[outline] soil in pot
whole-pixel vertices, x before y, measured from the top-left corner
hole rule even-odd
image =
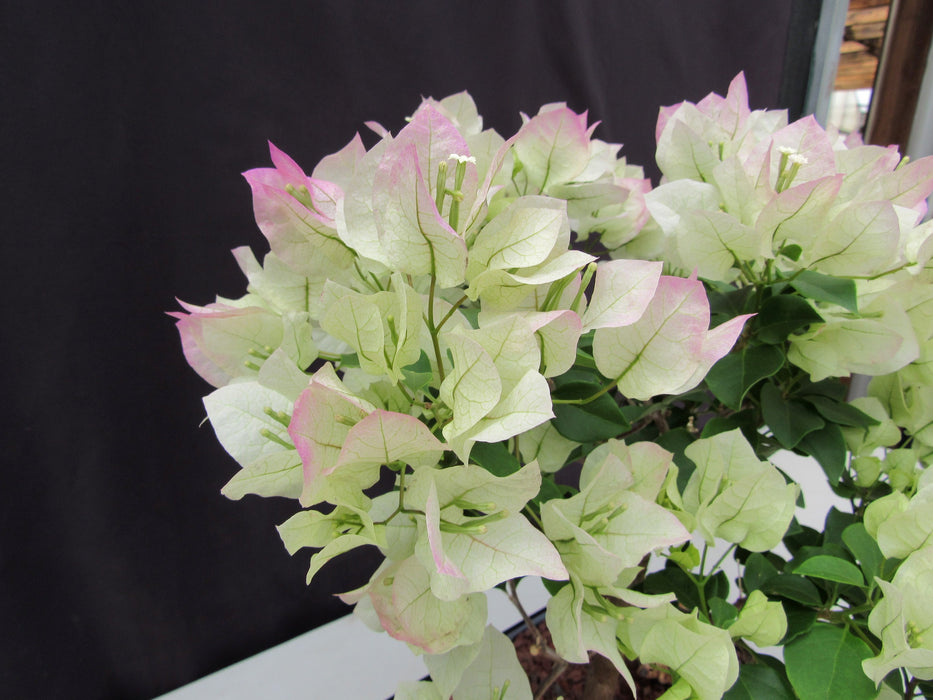
[[[638,694],[634,698],[626,682],[617,673],[618,687],[614,695],[608,694],[604,696],[613,700],[654,700],[659,697],[671,686],[671,676],[636,662],[629,662],[629,668],[636,683]],[[545,683],[551,674],[556,662],[537,650],[534,633],[526,628],[513,637],[518,657],[530,680],[532,690],[536,698],[540,687]],[[571,664],[545,693],[542,700],[556,700],[561,697],[565,700],[583,700],[589,666],[578,664]],[[550,634],[542,620],[537,625],[547,644],[552,646]]]

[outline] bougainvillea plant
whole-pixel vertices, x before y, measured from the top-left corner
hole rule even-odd
[[[909,163],[893,148],[871,147],[826,131],[811,116],[789,124],[783,111],[750,111],[742,74],[725,95],[662,108],[656,129],[659,187],[617,155],[621,147],[593,138],[595,126],[563,104],[546,104],[507,140],[484,125],[468,93],[424,101],[396,134],[372,122],[376,143],[367,149],[359,135],[308,172],[270,143],[272,167],[247,171],[257,224],[272,248],[260,262],[247,247],[232,251],[248,281],[246,295],[174,313],[186,358],[214,390],[203,401],[219,442],[242,467],[222,490],[232,500],[248,494],[296,499],[298,511],[278,528],[288,552],[312,549],[308,581],[332,558],[358,547],[377,547],[384,559],[365,586],[340,595],[364,621],[424,654],[432,680],[401,684],[398,699],[531,698],[531,690],[507,638],[486,624],[486,591],[498,586],[514,595],[521,577],[541,577],[551,595],[546,612],[555,657],[577,664],[602,655],[634,687],[625,659],[663,667],[674,681],[664,698],[889,698],[933,695],[933,579],[933,347],[933,223],[921,223],[933,184],[933,158]],[[807,494],[768,459],[780,449],[809,456],[847,506],[829,509],[822,529],[801,526],[795,516]],[[866,395],[846,400],[852,374],[873,376]],[[730,559],[739,576],[722,571]]]

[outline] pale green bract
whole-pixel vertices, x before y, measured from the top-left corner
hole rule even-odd
[[[733,638],[742,637],[760,647],[766,647],[778,644],[787,631],[787,619],[783,607],[779,602],[771,601],[759,590],[754,590],[749,595],[742,608],[736,621],[728,627],[728,632]]]
[[[927,546],[909,555],[890,583],[882,580],[877,581],[884,594],[882,601],[876,606],[869,617],[869,629],[879,637],[883,646],[879,655],[862,663],[865,672],[877,684],[892,670],[903,667],[916,677],[925,680],[933,679],[933,599],[933,547]]]
[[[684,452],[696,465],[696,469],[689,479],[682,495],[683,506],[697,532],[710,544],[718,537],[737,544],[751,551],[764,551],[775,547],[781,540],[793,516],[799,488],[796,484],[788,484],[778,470],[770,464],[759,460],[739,429],[695,441]]]

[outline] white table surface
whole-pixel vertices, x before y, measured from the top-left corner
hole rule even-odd
[[[418,680],[428,674],[423,660],[412,652],[407,645],[381,633],[372,631],[353,615],[347,615],[258,654],[161,696],[157,700],[381,700],[393,695],[398,682],[404,680]],[[488,621],[502,631],[520,622],[520,615],[501,590],[495,589],[488,592]],[[530,615],[543,608],[549,596],[538,578],[525,578],[519,585],[518,594]]]

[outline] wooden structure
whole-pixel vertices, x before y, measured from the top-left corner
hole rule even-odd
[[[873,103],[869,113],[865,139],[867,143],[883,145],[896,144],[902,151],[906,148],[917,106],[933,35],[933,0],[893,0],[879,62],[878,73],[873,84]]]
[[[872,88],[882,50],[883,41],[890,10],[891,0],[850,0],[846,21],[845,33],[834,88],[836,90],[847,90]]]

